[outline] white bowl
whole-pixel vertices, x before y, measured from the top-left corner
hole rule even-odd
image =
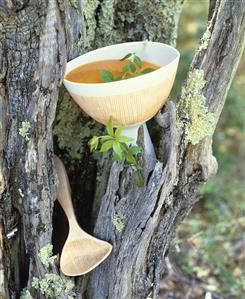
[[[144,122],[154,116],[165,103],[170,92],[174,81],[178,65],[180,54],[176,49],[166,44],[155,42],[130,42],[104,47],[84,54],[68,62],[65,74],[81,65],[100,60],[116,59],[120,59],[130,52],[135,52],[141,59],[160,66],[160,68],[150,73],[130,79],[105,83],[80,83],[74,82],[64,79],[64,84],[67,89],[73,98],[84,111],[93,118],[102,124],[106,124],[111,115],[112,116],[114,125],[132,125]]]

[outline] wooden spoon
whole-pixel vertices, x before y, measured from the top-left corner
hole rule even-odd
[[[80,228],[77,222],[72,203],[70,193],[70,187],[68,177],[64,166],[60,159],[56,156],[54,156],[54,160],[56,169],[58,175],[59,183],[58,189],[57,198],[63,209],[68,219],[69,225],[69,233],[61,254],[60,262],[60,266],[62,271],[65,275],[72,276],[82,275],[92,270],[108,257],[112,249],[112,245],[107,242],[98,239],[88,234]]]

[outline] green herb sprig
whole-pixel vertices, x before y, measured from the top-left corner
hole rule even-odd
[[[134,139],[127,136],[122,136],[122,131],[123,127],[121,126],[115,129],[113,127],[112,117],[110,117],[106,127],[108,135],[98,136],[93,136],[89,142],[91,152],[92,151],[98,150],[101,152],[107,152],[112,149],[113,151],[113,159],[123,161],[134,168],[133,178],[135,182],[138,187],[142,187],[144,184],[144,179],[142,174],[142,170],[139,164],[138,154],[142,151],[142,148],[138,146],[129,146],[126,144]]]
[[[101,70],[100,73],[100,77],[103,82],[110,82],[122,80],[130,78],[135,77],[149,73],[155,70],[154,68],[145,68],[141,71],[142,65],[142,61],[139,56],[138,56],[134,53],[128,53],[119,61],[123,61],[127,60],[127,64],[122,68],[122,75],[120,76],[115,76],[111,71],[107,70]]]

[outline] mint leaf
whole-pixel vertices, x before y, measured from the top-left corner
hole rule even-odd
[[[117,138],[121,135],[123,127],[122,129],[122,126],[121,126],[117,128],[115,132],[115,137]]]
[[[136,54],[134,57],[134,62],[137,66],[139,68],[143,67],[142,66],[142,62],[140,58],[140,56],[139,58]]]
[[[112,137],[108,135],[103,135],[105,136],[100,136],[101,140],[104,141],[113,140],[113,137]]]
[[[114,79],[114,81],[117,81],[122,80],[122,76],[115,76]]]
[[[114,151],[113,160],[114,161],[124,161],[125,160],[123,152],[121,157],[119,157]]]
[[[122,59],[119,60],[122,61],[123,61],[127,59],[132,56],[132,53],[130,53],[126,54]]]
[[[144,69],[140,72],[140,75],[146,74],[152,72],[156,70],[153,68],[146,68]]]
[[[93,150],[96,150],[98,146],[99,142],[99,137],[94,136],[92,139],[90,139],[89,143],[91,153]]]
[[[136,72],[136,68],[134,64],[130,61],[129,62],[129,68],[132,73],[135,73]]]
[[[106,70],[101,70],[100,73],[100,77],[102,80],[102,81],[106,82],[110,82],[114,81],[114,79],[113,75],[110,71]]]
[[[134,155],[136,155],[140,153],[141,151],[142,153],[142,148],[138,146],[133,146],[129,148],[130,152]]]
[[[136,170],[133,174],[133,177],[135,182],[138,187],[143,187],[144,185],[144,178],[140,170]]]
[[[121,159],[122,159],[122,149],[119,142],[118,141],[114,141],[113,144],[113,149],[117,156]]]
[[[134,139],[134,138],[127,136],[121,136],[117,138],[118,141],[122,143],[126,143],[127,142],[135,140]]]
[[[110,136],[114,137],[114,133],[113,126],[112,118],[111,115],[109,119],[106,127],[108,132]]]
[[[130,71],[130,67],[129,63],[122,68],[123,73],[128,73]]]
[[[129,150],[125,156],[128,163],[132,165],[136,165],[137,164],[136,160],[133,155],[132,155],[130,151]]]
[[[113,142],[113,140],[109,140],[109,141],[104,142],[101,147],[100,150],[100,152],[106,152],[110,149],[112,148],[114,140]]]

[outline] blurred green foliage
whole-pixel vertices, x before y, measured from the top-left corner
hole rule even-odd
[[[219,165],[218,174],[208,182],[201,192],[202,198],[179,230],[179,240],[181,251],[177,256],[179,266],[187,273],[196,277],[204,282],[210,290],[216,291],[221,294],[222,298],[244,298],[245,288],[245,213],[245,109],[245,55],[243,55],[236,76],[230,89],[224,109],[214,136],[213,150]],[[175,89],[173,95],[179,94],[181,85],[185,79],[193,55],[207,24],[208,1],[196,1],[186,0],[180,21],[178,47],[181,53],[181,59]]]

